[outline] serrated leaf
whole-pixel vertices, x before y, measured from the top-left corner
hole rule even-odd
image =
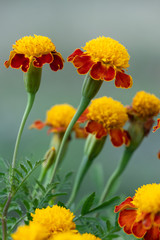
[[[27,163],[29,166],[31,170],[33,167],[31,161],[27,159]]]
[[[21,163],[20,166],[23,171],[27,174],[28,172],[28,170],[25,165]]]
[[[111,224],[109,220],[106,220],[106,225],[107,231],[110,231],[112,227]]]
[[[23,175],[18,169],[14,168],[14,170],[22,179],[23,177]]]
[[[113,198],[103,203],[95,208],[90,210],[90,211],[87,212],[89,213],[94,212],[98,210],[100,210],[104,208],[106,208],[113,204],[115,201],[119,200],[119,197],[113,197]]]
[[[93,204],[95,197],[95,192],[93,192],[85,201],[82,207],[81,214],[82,216],[88,213]]]
[[[112,239],[120,237],[120,235],[116,234],[109,234],[108,237]]]
[[[25,205],[26,210],[28,210],[29,212],[30,208],[30,205],[27,200],[24,199],[23,202],[24,207]]]
[[[40,189],[45,193],[45,191],[46,191],[44,186],[36,179],[35,180]]]

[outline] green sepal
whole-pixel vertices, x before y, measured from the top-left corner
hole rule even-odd
[[[40,85],[42,72],[42,68],[38,68],[33,66],[33,64],[31,64],[27,72],[25,73],[24,74],[24,82],[27,92],[30,93],[35,94],[38,90]]]

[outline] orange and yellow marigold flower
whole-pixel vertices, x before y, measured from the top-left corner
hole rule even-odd
[[[47,111],[46,115],[46,119],[44,123],[40,120],[35,121],[30,127],[31,128],[41,129],[46,126],[50,127],[49,128],[48,133],[52,132],[63,133],[65,132],[69,124],[73,117],[76,112],[76,109],[70,105],[68,104],[57,104],[59,105],[54,105],[51,109]],[[78,123],[77,122],[74,126],[73,130],[75,131],[77,137],[84,137],[87,135],[83,132],[85,131],[81,128],[80,127]]]
[[[31,215],[33,219],[33,223],[39,224],[44,228],[45,228],[49,235],[51,236],[54,234],[56,234],[62,232],[72,231],[74,233],[78,231],[74,229],[77,227],[73,221],[73,220],[75,216],[73,214],[70,210],[60,206],[54,205],[54,206],[41,209],[36,209],[34,215],[32,212]]]
[[[119,218],[118,220],[119,224],[127,234],[132,234],[136,237],[138,238],[142,238],[145,240],[159,240],[160,238],[160,184],[159,184],[153,183],[155,184],[150,184],[144,185],[137,190],[134,197],[130,197],[126,198],[126,200],[119,205],[115,207],[115,212],[120,212],[119,214]]]
[[[63,233],[57,234],[52,238],[49,240],[101,240],[101,239],[92,234],[89,233],[81,234],[80,233],[74,234],[70,232],[67,232]]]
[[[108,37],[101,36],[86,43],[85,47],[81,47],[84,51],[84,53],[81,49],[77,49],[68,57],[68,61],[73,62],[73,65],[76,67],[79,74],[86,74],[88,71],[90,75],[94,80],[99,80],[110,81],[115,78],[115,83],[116,87],[126,88],[130,88],[132,85],[132,77],[124,72],[129,66],[129,61],[130,57],[125,47],[117,41]]]
[[[102,97],[97,99],[92,100],[91,104],[90,105],[85,111],[79,119],[80,122],[88,121],[88,123],[86,127],[85,128],[88,133],[96,134],[95,135],[97,139],[99,139],[108,134],[110,135],[111,141],[114,146],[118,147],[122,145],[124,142],[127,146],[129,143],[129,137],[128,133],[124,130],[123,131],[123,127],[128,119],[126,108],[119,102],[110,98],[106,97]]]
[[[39,36],[36,35],[32,36],[26,36],[18,40],[17,40],[15,44],[12,45],[13,49],[10,53],[9,60],[5,62],[5,66],[8,68],[10,66],[13,68],[17,68],[15,69],[21,68],[23,72],[27,72],[31,64],[35,67],[40,68],[46,63],[48,63],[53,71],[56,71],[63,68],[63,63],[64,61],[60,53],[56,51],[56,47],[55,46],[49,38],[44,36]]]

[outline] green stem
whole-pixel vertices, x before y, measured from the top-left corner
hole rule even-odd
[[[112,188],[115,183],[121,175],[127,166],[128,163],[130,159],[131,158],[134,151],[135,150],[132,150],[128,147],[126,147],[123,155],[120,162],[119,163],[119,164],[113,173],[110,177],[109,180],[108,180],[103,192],[102,193],[101,197],[100,198],[99,204],[102,204],[110,193],[111,193]]]
[[[18,149],[21,137],[26,121],[31,110],[34,102],[35,96],[35,94],[29,93],[28,94],[28,99],[26,108],[21,122],[17,137],[14,150],[12,162],[12,169],[14,169],[16,160],[17,154]]]
[[[2,219],[2,232],[3,240],[7,240],[7,215],[8,209],[10,205],[13,196],[12,194],[13,178],[15,165],[16,161],[17,153],[21,137],[26,121],[29,114],[31,110],[32,106],[34,102],[35,94],[28,93],[28,99],[26,108],[21,122],[17,137],[14,150],[12,162],[11,178],[11,182],[10,183],[11,187],[9,195],[3,210]]]
[[[52,182],[55,176],[56,171],[59,164],[59,160],[60,161],[63,154],[63,149],[65,146],[66,141],[67,141],[73,127],[76,122],[80,116],[84,111],[86,109],[90,102],[90,99],[83,96],[82,96],[79,106],[76,113],[75,114],[70,123],[66,131],[62,140],[62,142],[58,152],[54,167],[52,174],[51,182]]]
[[[69,208],[73,202],[79,189],[81,183],[84,177],[92,162],[91,160],[90,162],[88,156],[84,155],[80,166],[77,174],[76,177],[72,191],[69,199],[66,205]]]

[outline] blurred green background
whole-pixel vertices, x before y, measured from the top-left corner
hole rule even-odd
[[[97,96],[98,97],[106,95],[120,101],[125,105],[130,105],[133,97],[137,91],[144,90],[154,94],[159,97],[159,92],[160,46],[159,48],[160,32],[159,28],[160,20],[160,0],[137,0],[133,1],[125,0],[83,0],[79,1],[75,0],[32,0],[22,1],[0,0],[0,24],[1,34],[0,43],[1,47],[0,64],[0,110],[1,114],[0,129],[0,156],[8,161],[11,161],[15,141],[21,119],[23,114],[27,99],[23,81],[23,75],[21,70],[7,69],[3,66],[4,61],[8,59],[12,44],[21,37],[34,34],[47,36],[52,39],[57,49],[62,55],[65,60],[64,69],[55,73],[47,65],[43,67],[43,73],[41,85],[36,97],[35,103],[28,120],[23,134],[18,155],[19,160],[23,160],[25,156],[35,161],[42,158],[50,142],[51,136],[46,134],[47,128],[41,131],[33,130],[28,130],[29,125],[37,119],[45,120],[45,113],[53,104],[68,103],[76,107],[79,103],[81,92],[81,88],[84,76],[79,76],[71,63],[67,63],[66,59],[75,49],[85,45],[87,41],[102,35],[117,40],[127,48],[131,57],[130,62],[130,67],[128,71],[133,77],[133,87],[130,89],[117,89],[114,85],[114,81],[107,83],[104,82]],[[159,182],[160,178],[160,160],[157,159],[157,153],[160,148],[160,130],[153,134],[152,131],[136,152],[121,179],[121,184],[118,193],[128,195],[133,195],[136,188],[146,183]],[[84,195],[95,190],[99,194],[103,185],[113,170],[115,168],[124,148],[114,148],[108,139],[102,153],[95,161],[87,176],[84,181],[80,194]],[[76,171],[82,158],[84,142],[83,140],[74,140],[73,136],[73,141],[70,143],[67,155],[61,168],[61,173],[72,170]],[[96,173],[97,168],[101,172],[102,178],[101,187],[97,188]]]

